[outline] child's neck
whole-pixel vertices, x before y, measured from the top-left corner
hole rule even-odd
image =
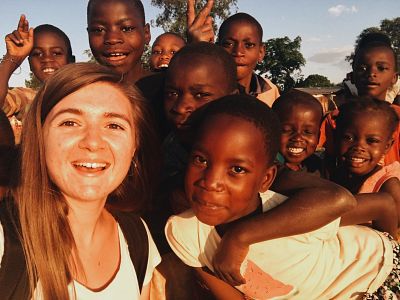
[[[134,84],[135,83],[142,78],[151,74],[151,72],[146,70],[143,68],[141,63],[139,62],[136,66],[131,69],[128,73],[124,74],[123,82],[126,83],[130,83]]]
[[[339,177],[340,182],[339,184],[348,189],[351,193],[356,194],[357,194],[364,182],[371,176],[376,172],[382,168],[380,165],[376,165],[374,169],[370,172],[369,173],[364,175],[360,175],[354,174],[345,169],[342,171],[345,171],[341,174],[345,176],[342,176],[339,174],[340,179]]]
[[[285,162],[286,168],[287,166],[290,170],[294,171],[298,171],[302,170],[302,167],[303,169],[302,163],[298,164],[294,164],[287,162]]]
[[[248,214],[230,222],[221,224],[216,226],[215,227],[217,232],[220,236],[221,237],[231,228],[239,224],[244,220],[250,219],[254,217],[255,216],[262,214],[263,210],[262,209],[262,203],[260,195],[259,198],[259,204],[256,209],[251,212]]]
[[[249,94],[250,92],[250,88],[252,76],[252,72],[250,75],[238,81],[241,86],[245,89],[246,94]]]

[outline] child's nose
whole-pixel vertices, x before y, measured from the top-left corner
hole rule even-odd
[[[211,191],[220,192],[223,190],[223,177],[221,173],[221,171],[217,170],[217,168],[210,166],[204,170],[203,179],[203,186],[207,191]]]
[[[242,43],[235,43],[233,47],[233,54],[238,56],[243,55],[244,55],[244,44]]]
[[[182,114],[192,113],[195,109],[194,104],[193,106],[193,101],[190,101],[186,95],[181,95],[174,104],[173,109],[176,112]]]
[[[116,30],[108,30],[105,35],[104,42],[106,44],[114,44],[121,43],[123,40],[120,32]]]

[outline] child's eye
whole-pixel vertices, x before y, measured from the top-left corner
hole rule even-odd
[[[314,131],[310,130],[304,130],[304,134],[307,135],[314,135]]]
[[[165,94],[165,98],[171,99],[175,98],[174,99],[178,97],[178,93],[174,91],[166,91]]]
[[[368,68],[367,67],[366,65],[362,65],[358,66],[356,70],[359,72],[366,72]]]
[[[231,169],[231,171],[235,174],[243,174],[247,172],[248,171],[244,168],[240,166],[233,166]]]
[[[378,65],[377,67],[378,71],[382,72],[389,69],[387,66],[383,65]]]
[[[89,31],[92,33],[101,33],[105,31],[105,29],[101,27],[90,27]]]
[[[122,32],[131,32],[135,30],[135,27],[133,26],[123,26],[122,28]]]
[[[354,137],[350,135],[345,135],[347,134],[343,135],[342,139],[345,141],[350,142],[352,142],[354,139]]]
[[[173,56],[177,51],[176,50],[173,50],[170,52]]]
[[[197,93],[193,96],[197,99],[201,99],[204,98],[211,96],[210,95],[209,93],[199,92]]]
[[[51,54],[53,54],[53,56],[62,56],[64,53],[60,51],[55,51]]]
[[[162,53],[162,51],[160,50],[153,50],[152,53],[154,55],[161,55]]]
[[[246,49],[247,48],[251,48],[255,47],[255,45],[257,44],[248,42],[246,43],[245,44]]]
[[[380,143],[380,140],[376,138],[367,138],[367,143],[369,144]]]
[[[40,51],[31,51],[33,52],[29,55],[32,57],[40,57],[44,54]]]
[[[222,46],[223,47],[228,48],[233,46],[233,42],[229,41],[223,41]]]
[[[199,155],[194,155],[192,159],[193,163],[194,164],[200,166],[206,166],[207,164],[207,160],[203,157]]]

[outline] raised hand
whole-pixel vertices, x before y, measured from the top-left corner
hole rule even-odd
[[[208,0],[206,6],[201,10],[196,17],[195,10],[195,0],[187,0],[187,30],[188,42],[197,42],[199,41],[214,42],[213,18],[210,15],[213,6],[214,0]]]
[[[22,14],[19,20],[17,29],[11,33],[6,35],[5,39],[7,52],[7,55],[11,56],[16,59],[24,59],[28,56],[32,49],[33,45],[33,28],[29,28],[29,23],[25,15]]]

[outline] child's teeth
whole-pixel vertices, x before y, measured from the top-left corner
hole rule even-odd
[[[43,68],[43,73],[52,73],[56,70],[53,68],[45,68],[44,70]]]
[[[296,154],[300,153],[304,150],[301,148],[288,148],[289,152]]]
[[[351,158],[351,161],[358,163],[364,162],[365,160],[361,158]]]

